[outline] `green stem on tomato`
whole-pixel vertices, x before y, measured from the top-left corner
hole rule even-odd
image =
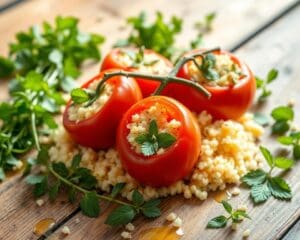
[[[51,164],[47,164],[49,165],[47,167],[50,173],[59,180],[68,186],[69,186],[77,190],[82,193],[86,194],[87,193],[91,193],[92,191],[87,190],[75,184],[74,184],[67,179],[59,175],[53,168]],[[116,199],[112,197],[103,195],[96,193],[98,199],[104,200],[106,201],[115,203],[121,205],[125,205],[130,206],[136,209],[137,210],[139,210],[140,209],[136,206],[132,204]]]

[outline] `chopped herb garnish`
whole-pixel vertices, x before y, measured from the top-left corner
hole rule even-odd
[[[292,193],[290,187],[286,181],[282,177],[278,176],[273,177],[271,174],[274,168],[277,168],[285,170],[290,169],[294,164],[293,160],[282,157],[274,157],[269,151],[269,150],[261,146],[260,150],[262,154],[271,169],[267,172],[261,169],[251,171],[242,177],[242,182],[251,187],[251,197],[254,203],[261,203],[266,201],[271,195],[275,198],[283,200],[288,200],[292,198]]]
[[[214,54],[213,53],[209,53],[205,55],[202,61],[201,68],[201,72],[202,70],[203,75],[207,80],[211,81],[219,79],[220,77],[218,73],[215,68],[216,64],[216,58]]]
[[[267,88],[269,84],[275,80],[277,78],[278,74],[278,70],[274,69],[271,69],[268,73],[266,79],[262,79],[262,78],[256,76],[256,83],[257,89],[261,89],[261,93],[258,98],[259,103],[260,102],[264,102],[272,93],[272,91]]]
[[[264,114],[258,112],[254,114],[254,121],[259,124],[263,126],[264,126],[268,125],[270,120],[268,116]]]
[[[141,151],[144,156],[150,156],[156,154],[160,147],[161,148],[167,148],[173,144],[176,140],[176,138],[172,135],[168,133],[164,132],[165,133],[159,133],[157,124],[155,120],[152,120],[149,125],[149,128],[148,133],[139,135],[135,140],[137,143],[141,145]]]
[[[224,228],[227,224],[230,219],[233,223],[239,223],[243,221],[245,217],[246,218],[251,219],[245,210],[237,209],[238,210],[233,210],[232,206],[226,201],[222,200],[224,201],[221,202],[226,212],[230,214],[231,215],[227,217],[223,215],[218,216],[210,220],[207,225],[207,228]]]

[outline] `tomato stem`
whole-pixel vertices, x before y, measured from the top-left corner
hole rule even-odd
[[[121,70],[113,72],[108,72],[104,73],[104,75],[102,79],[97,86],[95,91],[95,95],[88,101],[85,107],[87,107],[94,103],[99,96],[100,96],[101,90],[106,81],[115,76],[124,76],[128,78],[130,77],[137,78],[142,78],[154,81],[160,82],[160,84],[152,95],[159,95],[166,86],[170,83],[176,83],[188,86],[193,88],[200,92],[208,98],[212,96],[201,84],[182,78],[176,76],[180,68],[186,63],[192,60],[199,70],[201,68],[194,57],[201,57],[203,58],[205,54],[216,51],[220,50],[219,46],[217,48],[213,48],[202,52],[198,52],[187,57],[183,57],[175,66],[170,72],[167,76],[147,74],[136,72],[130,72]]]

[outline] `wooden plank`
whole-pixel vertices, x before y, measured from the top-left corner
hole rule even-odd
[[[300,221],[298,221],[289,231],[284,237],[282,240],[296,240],[300,239]]]
[[[152,222],[139,219],[134,224],[138,227],[134,233],[134,240],[138,238],[142,232],[154,226],[160,226],[165,224],[164,221],[166,215],[173,211],[179,215],[184,221],[183,228],[186,233],[182,239],[241,239],[243,231],[247,229],[251,231],[250,239],[279,239],[294,221],[298,219],[300,215],[300,189],[299,176],[300,166],[298,163],[292,170],[283,175],[291,185],[294,194],[293,198],[289,203],[272,199],[268,200],[266,204],[254,207],[249,198],[249,190],[242,189],[240,196],[232,199],[232,203],[236,206],[240,203],[248,205],[249,209],[249,213],[253,220],[243,222],[237,231],[232,231],[228,228],[219,230],[205,230],[206,223],[213,217],[222,214],[224,211],[220,205],[213,201],[212,197],[202,203],[196,200],[186,200],[181,197],[168,198],[162,203],[163,216]],[[296,102],[296,109],[300,104],[300,83],[299,78],[300,70],[298,66],[300,59],[300,51],[297,47],[300,40],[300,36],[294,35],[294,29],[296,29],[300,20],[300,6],[293,12],[259,36],[236,53],[247,61],[256,73],[263,74],[272,67],[278,68],[281,72],[278,80],[272,85],[273,95],[262,110],[267,113],[274,107],[280,104],[286,104],[290,98],[294,98]],[[64,224],[71,229],[71,239],[118,239],[122,229],[111,230],[111,228],[102,224],[110,208],[103,212],[103,216],[95,220],[86,218],[79,213],[72,219]],[[279,145],[271,135],[268,130],[263,138],[262,143],[272,150],[280,150]],[[51,237],[54,239],[62,239],[61,231],[62,225]],[[299,111],[296,111],[296,121],[299,125]],[[76,218],[81,219],[78,224],[75,220]]]
[[[269,7],[269,1],[248,0],[237,3],[213,0],[208,3],[203,1],[194,2],[186,1],[183,7],[182,1],[177,0],[172,2],[171,7],[168,0],[143,2],[137,0],[133,1],[92,1],[74,0],[70,6],[70,1],[62,0],[60,1],[30,1],[22,4],[22,8],[16,8],[0,15],[0,33],[2,33],[0,41],[0,53],[5,53],[7,50],[7,43],[12,40],[15,32],[26,28],[34,23],[40,23],[44,20],[52,20],[54,16],[58,14],[69,15],[75,15],[82,19],[81,25],[84,30],[101,32],[105,35],[110,34],[104,49],[108,49],[112,43],[122,35],[126,35],[126,32],[120,32],[118,26],[122,24],[125,16],[135,15],[141,10],[146,9],[152,13],[156,9],[166,9],[167,16],[173,14],[185,17],[186,23],[184,38],[178,39],[181,43],[194,35],[191,29],[192,24],[206,13],[210,11],[216,10],[220,13],[216,23],[216,31],[211,34],[207,39],[211,45],[219,44],[229,47],[275,15],[283,8],[295,1],[289,0],[288,1],[276,0]],[[0,238],[8,239],[29,238],[33,239],[37,238],[32,234],[32,230],[35,223],[45,217],[51,217],[54,213],[57,221],[64,219],[74,210],[73,206],[67,205],[61,206],[60,201],[48,206],[48,203],[41,211],[37,207],[24,183],[16,180],[15,185],[11,184],[4,191],[0,192],[0,199],[6,199],[5,206],[10,211],[0,212],[1,226],[3,230],[13,222],[15,228],[23,234],[0,231]],[[78,235],[78,238],[87,236],[95,229],[95,233],[90,238],[103,236],[107,239],[115,233],[108,228],[102,228],[103,217],[96,220],[87,218],[77,215],[81,218],[80,225],[74,226],[79,232],[82,226],[82,233]],[[164,203],[164,210],[177,210],[186,212],[187,216],[193,218],[199,208],[199,203],[194,200],[182,206],[183,198],[172,198]],[[99,66],[95,65],[88,68],[80,79],[86,79],[96,73]],[[0,98],[4,99],[7,92],[5,87],[0,84]],[[201,206],[207,206],[205,215],[210,216],[208,200]],[[187,228],[187,232],[193,232],[192,225],[185,224]],[[19,17],[26,12],[26,17],[19,22]],[[159,218],[161,219],[150,224],[159,224],[164,218]],[[18,197],[18,201],[9,201],[7,200]],[[102,230],[104,235],[99,234],[100,225]],[[235,30],[232,30],[232,23],[235,23]],[[70,220],[75,224],[75,217]],[[54,236],[60,235],[58,230]],[[114,238],[120,238],[117,233]],[[23,208],[25,203],[27,209]],[[253,16],[250,20],[248,16]],[[237,11],[237,15],[233,14]],[[19,218],[19,214],[23,216]],[[24,198],[23,202],[20,200]]]

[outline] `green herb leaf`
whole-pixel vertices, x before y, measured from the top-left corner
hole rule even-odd
[[[49,197],[51,201],[54,201],[56,199],[60,186],[61,183],[59,182],[61,181],[57,181],[56,183],[49,187]]]
[[[123,205],[113,210],[108,216],[105,222],[105,224],[107,224],[111,226],[117,226],[126,224],[132,221],[134,218],[136,214],[136,213],[135,209],[128,205]]]
[[[79,104],[87,102],[90,98],[89,94],[83,89],[79,88],[78,88],[71,90],[71,97],[73,102],[77,104]]]
[[[63,177],[65,178],[69,175],[69,171],[66,166],[63,162],[57,162],[55,163],[56,162],[52,163],[53,170],[58,174]]]
[[[210,220],[207,225],[206,227],[209,228],[223,228],[227,225],[227,221],[228,221],[226,217],[222,215],[217,217],[216,217]]]
[[[296,159],[300,159],[300,145],[295,145],[293,149],[293,157]]]
[[[142,210],[143,215],[149,218],[155,218],[160,216],[161,214],[161,212],[159,208],[160,200],[158,199],[152,199],[144,203],[141,210]]]
[[[168,133],[161,133],[157,135],[158,147],[161,148],[167,148],[173,144],[175,141],[176,143],[176,138],[172,135]]]
[[[267,175],[263,170],[259,169],[257,170],[251,171],[242,177],[242,182],[248,185],[249,186],[259,185],[263,183],[266,179]]]
[[[274,160],[272,155],[269,151],[269,150],[262,146],[260,146],[260,150],[264,157],[270,167],[273,167],[274,163]]]
[[[43,180],[40,182],[35,184],[34,187],[33,193],[35,197],[40,197],[44,195],[48,190],[48,180],[47,176],[44,176]]]
[[[294,161],[293,160],[282,157],[276,157],[274,160],[274,165],[279,168],[284,169],[289,169],[294,165]]]
[[[149,156],[153,155],[157,152],[158,148],[158,144],[156,142],[154,143],[148,142],[144,142],[141,146],[141,152],[142,152],[144,156]]]
[[[84,195],[80,202],[80,206],[83,214],[89,217],[93,217],[94,218],[99,216],[100,212],[99,200],[96,193],[94,192],[89,192]]]
[[[292,198],[292,195],[290,187],[285,180],[279,177],[274,177],[269,179],[268,184],[271,194],[276,198],[280,199],[287,200]]]
[[[45,177],[44,175],[30,175],[25,178],[26,183],[31,184],[29,185],[34,185],[38,183],[42,183],[40,182],[44,181]]]
[[[251,196],[252,198],[255,203],[260,203],[264,202],[270,197],[271,193],[267,185],[265,184],[258,184],[260,185],[256,185],[252,186],[251,191]]]
[[[282,120],[284,121],[293,120],[294,116],[294,113],[292,108],[285,106],[279,106],[281,107],[276,107],[276,108],[272,110],[271,115],[272,116],[274,120],[278,121]]]
[[[81,161],[82,155],[83,154],[79,153],[77,154],[73,157],[71,165],[71,169],[74,171],[75,169],[79,167]]]
[[[268,72],[267,79],[267,83],[270,83],[276,79],[278,75],[278,70],[274,69],[272,69]]]
[[[278,120],[280,121],[276,121],[272,126],[272,133],[275,134],[283,134],[288,131],[290,127],[287,121],[285,120]]]
[[[0,56],[0,78],[7,77],[13,74],[13,73],[15,69],[14,63],[11,60]]]
[[[144,200],[143,196],[139,191],[135,189],[133,192],[132,196],[132,200],[133,204],[137,206],[141,206],[144,202]]]
[[[294,141],[293,137],[289,136],[282,136],[278,138],[277,137],[277,141],[282,144],[285,145],[289,145],[293,144],[293,139]]]
[[[158,134],[158,128],[157,124],[155,120],[152,120],[149,125],[149,135],[152,136],[157,136]]]
[[[127,184],[123,183],[117,183],[113,188],[111,193],[111,197],[114,198],[120,193],[125,186]]]
[[[231,214],[233,209],[232,208],[232,207],[227,201],[223,200],[222,203],[223,206],[226,211],[230,214]]]
[[[151,136],[148,135],[150,134],[142,134],[138,136],[135,138],[136,143],[141,144],[142,144],[147,141],[149,141],[147,142],[151,141]]]

